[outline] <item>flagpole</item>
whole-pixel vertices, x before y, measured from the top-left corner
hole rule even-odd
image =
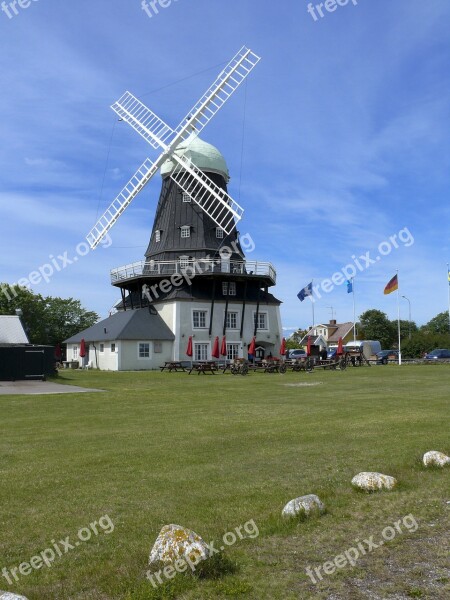
[[[312,306],[312,320],[313,318],[312,328],[314,328],[315,324],[315,313],[314,306],[315,302],[313,293],[311,294]],[[313,278],[312,280],[311,289],[313,289]]]
[[[397,272],[397,306],[398,328],[398,341],[399,359],[399,363],[398,361],[399,367],[402,363],[401,352],[401,340],[400,319],[400,303],[399,286],[398,269]]]
[[[450,331],[450,266],[448,262],[447,264],[447,268],[448,288],[448,309],[449,321],[448,319],[449,333]]]
[[[355,343],[356,339],[356,317],[355,300],[355,296],[354,277],[352,277],[352,284],[353,304],[353,340]]]

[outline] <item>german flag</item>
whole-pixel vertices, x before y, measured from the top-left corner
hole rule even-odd
[[[384,294],[387,295],[397,290],[398,288],[398,275],[395,275],[388,283],[386,286],[384,290]]]

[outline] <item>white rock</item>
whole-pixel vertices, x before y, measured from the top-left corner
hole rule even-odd
[[[317,511],[320,513],[324,512],[325,508],[324,504],[321,501],[316,495],[310,494],[294,499],[287,503],[282,512],[282,516],[287,518],[294,517],[302,513],[308,516],[312,511]]]
[[[26,600],[28,599],[23,596],[19,595],[8,592],[2,592],[0,589],[0,600]]]
[[[176,524],[171,524],[163,527],[160,532],[150,553],[149,560],[149,565],[156,563],[172,564],[179,559],[183,559],[195,565],[209,557],[210,553],[208,547],[202,538],[193,531]]]
[[[397,484],[397,480],[393,477],[379,473],[373,472],[361,472],[352,479],[352,485],[366,491],[373,491],[385,489],[388,490],[392,490]]]
[[[425,453],[423,457],[423,464],[426,466],[436,466],[443,467],[446,465],[450,465],[450,457],[441,452],[435,451],[430,451]]]

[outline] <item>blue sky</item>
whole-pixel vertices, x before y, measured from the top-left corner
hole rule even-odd
[[[95,221],[146,156],[157,158],[152,149],[132,129],[117,121],[109,106],[128,88],[171,125],[176,125],[214,79],[220,69],[244,43],[264,58],[247,82],[202,133],[202,137],[222,150],[231,171],[230,194],[246,208],[239,230],[251,235],[257,247],[249,258],[274,262],[279,276],[275,294],[283,301],[282,315],[285,328],[305,327],[312,322],[310,301],[300,303],[295,294],[312,279],[318,284],[367,252],[375,259],[378,245],[406,228],[415,241],[399,245],[355,277],[357,312],[376,307],[396,318],[396,295],[383,296],[384,285],[399,270],[401,293],[411,299],[413,320],[423,323],[447,308],[446,263],[450,260],[448,192],[450,181],[449,113],[450,5],[447,0],[354,0],[314,20],[304,0],[176,0],[150,19],[141,8],[141,0],[79,0],[75,2],[35,0],[10,19],[5,11],[0,13],[1,81],[0,205],[1,281],[15,282],[66,251],[70,259]],[[119,295],[109,282],[109,269],[141,259],[147,245],[160,188],[158,175],[136,199],[110,233],[114,244],[83,257],[32,289],[42,294],[79,297],[85,306],[105,317]],[[316,322],[328,321],[333,306],[339,321],[352,320],[352,299],[341,284],[315,303]],[[407,319],[407,303],[402,301],[402,316]]]

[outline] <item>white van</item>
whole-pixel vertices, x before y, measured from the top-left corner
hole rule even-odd
[[[346,343],[346,348],[350,349],[354,348],[362,351],[366,359],[367,359],[381,351],[381,345],[379,341],[373,340],[364,340],[360,341],[351,341]]]

